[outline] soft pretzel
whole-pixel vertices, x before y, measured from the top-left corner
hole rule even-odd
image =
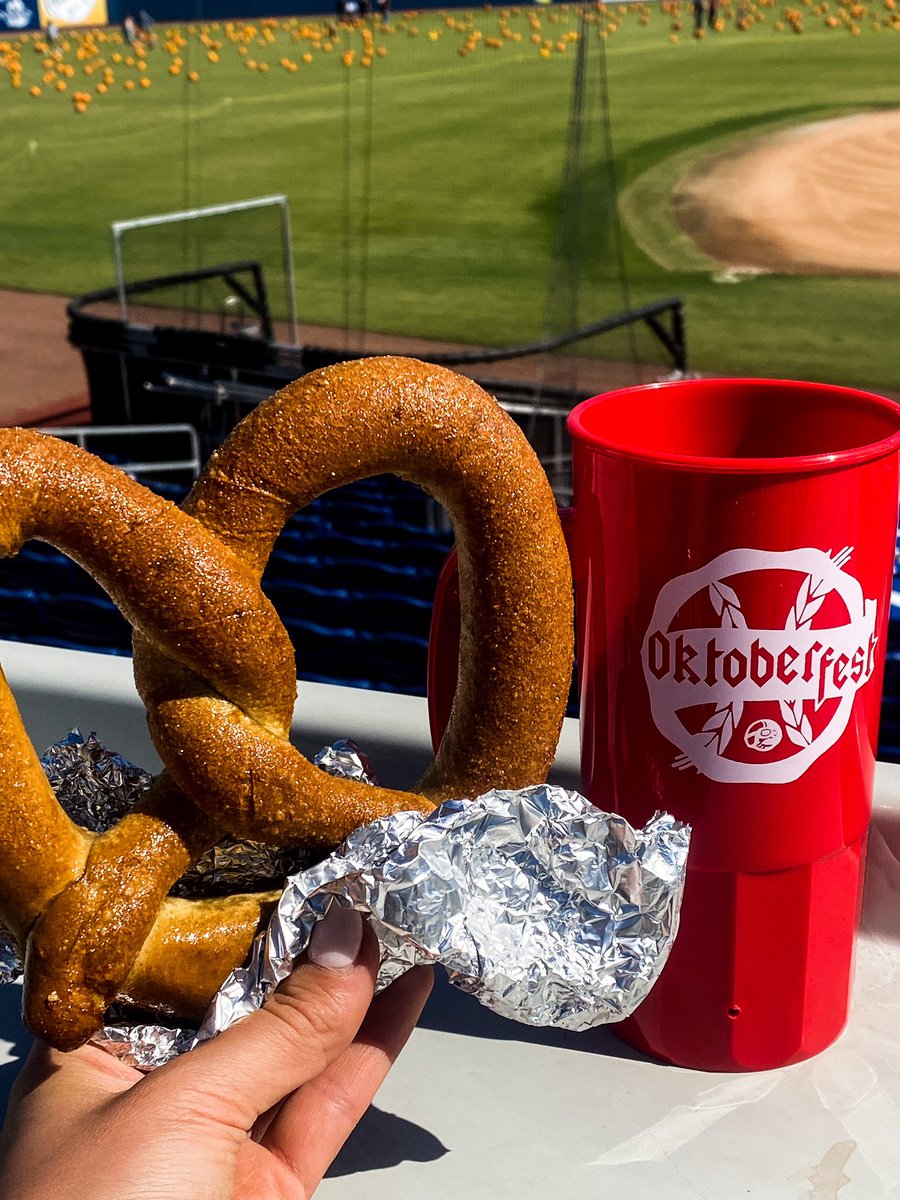
[[[567,698],[572,656],[571,576],[552,494],[536,458],[518,428],[478,386],[447,371],[405,359],[374,359],[319,371],[282,390],[245,419],[213,457],[181,512],[98,460],[57,440],[19,430],[0,430],[0,553],[12,553],[30,536],[50,541],[92,571],[134,627],[135,674],[154,741],[167,768],[135,811],[99,837],[77,828],[59,809],[23,731],[7,688],[0,688],[0,779],[7,797],[0,829],[0,916],[26,946],[25,1015],[31,1029],[61,1048],[74,1047],[95,1032],[115,997],[196,1018],[228,971],[242,960],[272,894],[187,902],[167,896],[174,881],[224,832],[282,844],[334,845],[359,824],[402,808],[428,809],[441,798],[474,796],[490,787],[521,787],[544,778],[552,760]],[[386,470],[414,479],[446,506],[457,530],[463,613],[459,686],[447,733],[433,764],[412,794],[325,776],[287,742],[296,682],[292,646],[258,582],[282,524],[298,508],[331,487]]]
[[[514,422],[477,384],[452,372],[408,359],[383,357],[318,370],[285,388],[243,420],[211,460],[183,506],[260,577],[287,517],[327,490],[377,473],[392,472],[418,483],[448,510],[456,532],[463,617],[459,683],[448,729],[433,764],[415,790],[433,800],[474,796],[490,787],[520,787],[545,778],[559,737],[572,667],[572,600],[570,566],[552,492],[535,454]],[[371,804],[372,789],[364,784],[322,777],[284,740],[288,712],[281,727],[255,720],[241,701],[211,700],[140,638],[135,640],[135,674],[157,749],[179,785],[206,811],[235,833],[283,844],[311,836],[304,817],[311,800],[337,822],[322,840],[335,843],[347,830],[346,816],[360,801]],[[276,709],[262,676],[247,680],[268,709]]]

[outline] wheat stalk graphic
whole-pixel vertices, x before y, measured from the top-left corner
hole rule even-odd
[[[778,703],[785,731],[789,739],[796,745],[802,747],[810,745],[813,739],[812,728],[808,717],[803,714],[803,700],[794,701],[782,700]]]
[[[715,581],[709,585],[708,592],[710,600],[717,614],[720,618],[721,628],[747,628],[747,623],[742,611],[740,599],[732,588],[720,581]]]
[[[785,625],[785,630],[800,630],[809,628],[813,617],[820,609],[826,597],[833,589],[823,578],[815,580],[808,574],[801,584],[794,604],[788,614]],[[803,701],[781,700],[779,707],[786,734],[796,746],[805,747],[812,743],[814,733],[810,722],[803,712]],[[839,552],[829,554],[830,561],[840,569],[847,563],[852,555],[853,548],[844,546]]]

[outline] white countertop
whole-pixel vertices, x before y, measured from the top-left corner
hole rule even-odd
[[[607,1028],[580,1035],[533,1030],[495,1016],[441,981],[406,1050],[318,1193],[324,1200],[427,1197],[432,1200],[523,1200],[527,1197],[605,1198],[640,1196],[647,1200],[899,1200],[900,1191],[900,766],[879,765],[853,1009],[848,1028],[835,1045],[808,1063],[759,1074],[707,1074],[656,1064],[622,1045]],[[38,751],[76,725],[152,771],[158,765],[131,680],[129,659],[0,642],[0,659]],[[307,754],[344,735],[366,747],[381,781],[390,786],[410,785],[430,756],[425,702],[421,699],[302,683],[294,738]],[[29,1040],[18,1019],[18,988],[0,989],[0,1100],[4,1099]],[[567,720],[554,778],[577,787],[577,724]]]

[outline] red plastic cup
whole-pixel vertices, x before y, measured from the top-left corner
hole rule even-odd
[[[661,978],[632,1017],[613,1027],[626,1041],[666,1061],[693,1068],[730,1071],[779,1067],[812,1056],[836,1039],[847,1018],[872,792],[900,488],[900,407],[875,395],[823,385],[757,380],[704,380],[637,387],[596,397],[575,408],[568,423],[573,442],[574,508],[561,514],[575,569],[583,791],[596,804],[641,825],[660,807],[694,826],[680,930]],[[455,688],[459,630],[455,561],[451,556],[437,584],[429,662],[429,704],[434,744],[440,743]]]
[[[662,977],[633,1016],[615,1028],[628,1042],[673,1064],[711,1070],[770,1069],[805,1059],[831,1044],[847,1019],[875,764],[885,646],[900,494],[900,407],[878,396],[826,385],[756,380],[702,380],[638,387],[599,396],[578,406],[569,418],[574,474],[573,560],[578,630],[583,789],[590,800],[641,825],[660,807],[694,826],[680,930]]]

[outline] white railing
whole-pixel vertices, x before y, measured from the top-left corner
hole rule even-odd
[[[188,441],[188,451],[184,457],[153,461],[130,461],[113,464],[129,475],[166,473],[178,471],[189,471],[195,479],[202,466],[199,437],[195,428],[188,423],[172,423],[174,424],[113,426],[74,426],[40,427],[38,431],[67,440],[72,440],[83,449],[90,450],[89,442],[95,439],[132,437],[157,436],[162,434],[183,435]]]

